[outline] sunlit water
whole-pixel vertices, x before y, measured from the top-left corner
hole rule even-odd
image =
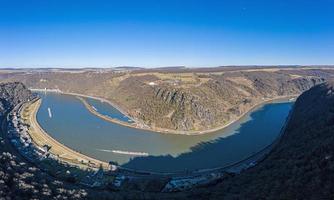
[[[111,106],[110,105],[109,103],[100,101],[100,100],[89,98],[85,98],[85,99],[93,108],[94,109],[100,113],[106,116],[117,119],[124,122],[133,123],[133,121],[125,115],[115,108]]]
[[[43,101],[37,115],[38,121],[44,130],[60,142],[74,149],[92,157],[107,161],[116,161],[121,165],[133,169],[146,170],[160,172],[174,172],[178,171],[211,168],[225,166],[243,159],[259,151],[266,146],[272,143],[278,136],[292,106],[292,102],[270,103],[257,109],[230,126],[226,129],[207,134],[195,136],[164,134],[141,130],[127,127],[106,121],[90,113],[85,107],[82,102],[73,96],[50,93],[39,93]],[[95,100],[88,101],[100,112],[107,115],[126,120],[121,113],[110,106]],[[115,153],[115,151],[145,153],[149,155],[144,157]],[[48,113],[48,107],[52,113],[51,119]]]

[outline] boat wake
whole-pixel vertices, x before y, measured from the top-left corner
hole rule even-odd
[[[108,152],[118,154],[128,155],[139,156],[149,156],[149,154],[145,152],[136,152],[126,151],[116,150],[100,149],[96,149],[96,150],[104,152]]]

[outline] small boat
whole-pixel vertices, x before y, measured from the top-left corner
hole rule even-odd
[[[91,106],[96,112],[97,110],[94,106]]]
[[[52,117],[52,115],[50,107],[48,107],[48,114],[51,119]]]

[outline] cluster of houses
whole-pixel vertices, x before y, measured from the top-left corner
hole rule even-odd
[[[27,159],[32,162],[36,160],[37,159],[41,160],[48,157],[52,156],[52,155],[48,153],[50,147],[46,145],[42,147],[33,144],[33,142],[28,132],[29,128],[29,125],[25,123],[22,119],[20,115],[20,112],[22,108],[23,107],[19,106],[15,108],[11,111],[11,112],[7,117],[8,127],[7,125],[8,137],[9,138],[11,143],[15,146],[19,153]]]

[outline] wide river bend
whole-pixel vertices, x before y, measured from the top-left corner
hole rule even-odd
[[[168,134],[158,133],[127,127],[103,120],[89,112],[81,101],[73,96],[48,92],[46,93],[38,93],[42,99],[42,103],[37,115],[37,119],[42,128],[55,139],[73,149],[95,158],[106,161],[115,161],[121,166],[137,170],[157,172],[177,172],[187,170],[193,170],[223,167],[239,161],[259,151],[271,143],[277,138],[294,102],[272,102],[259,107],[247,114],[239,120],[226,128],[212,133],[190,136],[186,135]],[[129,119],[110,105],[97,100],[87,98],[89,104],[93,106],[98,112],[121,120],[128,121]]]

